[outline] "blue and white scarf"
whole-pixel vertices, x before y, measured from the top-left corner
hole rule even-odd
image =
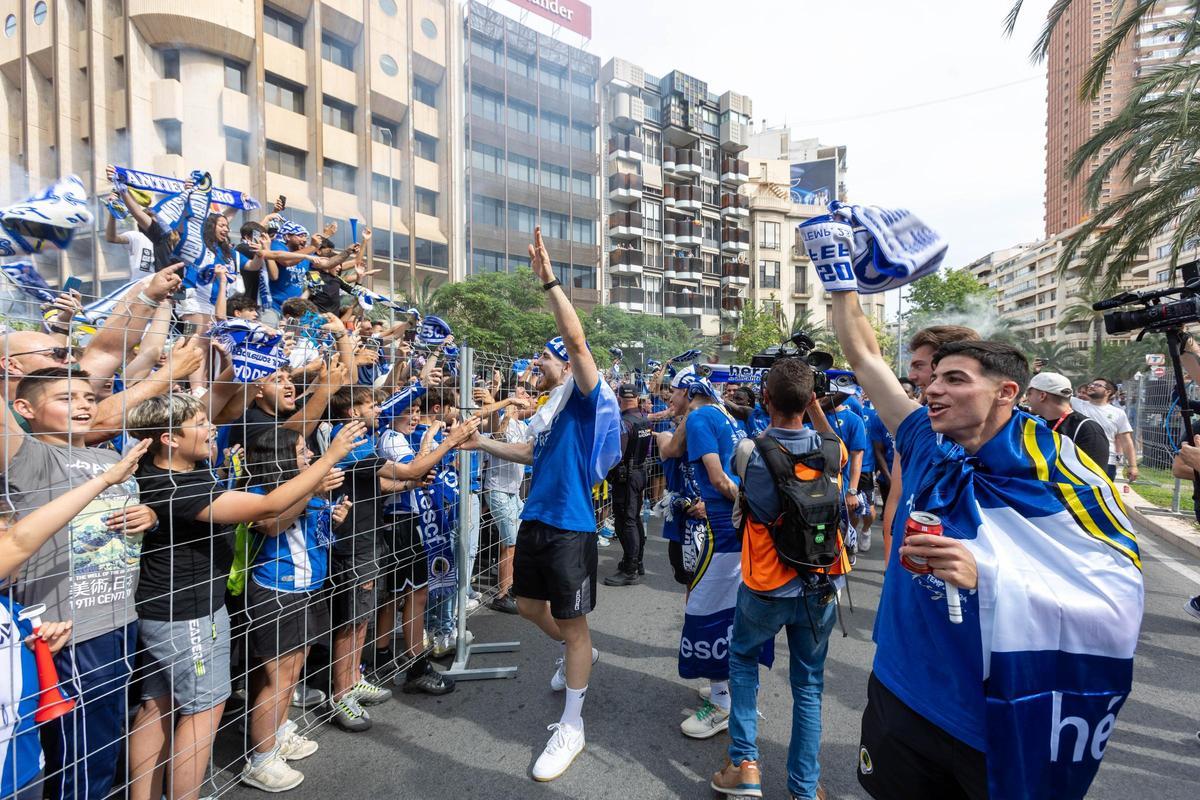
[[[16,204],[0,209],[0,257],[38,254],[47,245],[63,249],[68,248],[76,230],[91,224],[94,218],[89,208],[88,195],[79,177],[70,175]]]
[[[115,166],[114,187],[126,186],[166,195],[177,195],[185,191],[185,181],[181,179],[135,170],[120,166]],[[246,193],[236,190],[212,187],[210,191],[212,202],[241,210],[255,210],[261,207],[258,201]],[[194,181],[197,173],[191,175]]]
[[[235,318],[220,321],[211,328],[210,336],[230,357],[233,365],[235,380],[242,383],[250,383],[273,374],[287,364],[287,358],[283,356],[282,343],[282,334],[272,333],[264,326],[256,322]]]
[[[936,271],[944,259],[948,245],[945,239],[906,209],[887,209],[874,206],[847,205],[836,201],[829,203],[830,217],[850,224],[853,234],[852,260],[860,294],[879,293],[905,285]]]

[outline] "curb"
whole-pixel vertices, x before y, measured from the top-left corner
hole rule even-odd
[[[1158,515],[1148,515],[1142,512],[1142,508],[1127,503],[1128,514],[1137,526],[1139,532],[1147,533],[1176,547],[1191,556],[1200,558],[1200,531],[1189,533],[1174,529],[1181,526],[1192,527],[1184,517],[1162,517]]]

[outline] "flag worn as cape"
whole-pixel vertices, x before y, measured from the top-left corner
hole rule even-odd
[[[590,450],[589,469],[592,482],[597,483],[605,480],[609,471],[620,461],[621,455],[620,437],[621,425],[619,406],[612,388],[601,379],[599,384],[601,395],[597,402],[594,435]],[[575,388],[574,376],[570,376],[551,392],[548,399],[527,422],[526,441],[534,441],[540,433],[550,429],[558,415],[565,407]]]

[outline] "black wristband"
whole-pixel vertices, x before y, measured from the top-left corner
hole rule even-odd
[[[561,286],[561,281],[557,278],[549,282],[544,283],[542,287],[544,291],[548,291],[553,288],[557,286]]]

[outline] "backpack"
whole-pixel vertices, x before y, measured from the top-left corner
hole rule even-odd
[[[781,512],[775,521],[765,523],[780,561],[800,572],[829,569],[837,564],[842,556],[842,539],[838,531],[842,516],[842,499],[838,478],[841,467],[841,441],[831,433],[819,433],[821,441],[819,449],[805,454],[795,455],[774,438],[765,434],[754,439],[755,445],[775,483]],[[814,480],[801,480],[795,475],[796,466],[800,464],[821,472]]]

